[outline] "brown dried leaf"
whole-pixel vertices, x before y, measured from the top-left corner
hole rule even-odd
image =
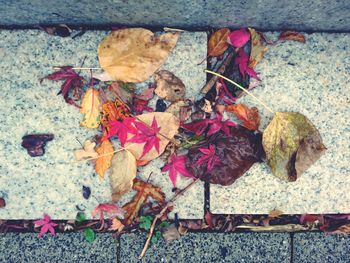
[[[86,140],[84,143],[83,149],[79,149],[74,151],[75,159],[78,161],[85,159],[98,157],[98,153],[95,150],[96,143],[89,140]]]
[[[232,104],[234,105],[230,105],[226,106],[226,110],[232,112],[242,121],[243,121],[243,126],[250,130],[258,130],[260,123],[260,118],[259,113],[257,108],[255,107],[250,108],[244,104]]]
[[[133,184],[133,180],[136,176],[137,169],[136,160],[133,154],[127,150],[122,151],[118,152],[113,157],[111,166],[112,170],[110,174],[110,182],[112,190],[112,201],[114,202],[118,200],[127,192],[131,189]]]
[[[214,57],[222,55],[225,52],[229,45],[227,41],[230,31],[228,28],[221,28],[213,33],[210,37],[209,41],[208,42],[208,56],[214,56]]]
[[[180,234],[178,230],[174,224],[172,224],[166,227],[162,228],[161,232],[163,237],[166,242],[170,242],[176,240],[180,238]]]
[[[185,86],[181,80],[172,73],[169,71],[165,70],[161,70],[156,73],[154,78],[156,83],[156,89],[154,90],[155,94],[159,96],[161,98],[172,102],[182,100],[185,96]]]
[[[0,198],[0,208],[4,208],[6,206],[6,202],[4,198]]]
[[[172,32],[166,33],[158,37],[154,35],[154,33],[146,29],[140,28],[127,28],[114,31],[101,42],[98,48],[98,56],[101,67],[113,78],[120,81],[136,83],[145,81],[163,64],[176,44],[179,37],[179,32]]]
[[[108,229],[114,231],[121,232],[125,226],[122,223],[118,218],[113,218],[112,220],[112,224],[110,228]]]
[[[111,165],[111,161],[113,157],[113,153],[114,149],[112,143],[107,139],[108,140],[104,140],[101,144],[96,150],[96,152],[100,155],[104,155],[96,160],[95,169],[97,174],[102,178],[104,178],[104,175],[105,173]],[[109,153],[112,153],[108,155],[105,155]]]
[[[191,107],[188,104],[188,103],[182,100],[176,102],[174,102],[164,111],[172,114],[178,118],[181,122],[183,122],[190,118],[192,111]]]
[[[305,37],[302,33],[294,31],[284,31],[286,32],[282,32],[279,37],[278,40],[287,40],[296,41],[304,43],[306,42]]]
[[[256,29],[250,28],[249,29],[251,36],[251,50],[248,67],[252,69],[263,59],[265,53],[267,52],[268,48],[264,45],[263,44],[260,33],[255,30]]]
[[[280,216],[284,214],[281,210],[275,209],[271,211],[270,211],[268,215],[269,218],[275,218]]]

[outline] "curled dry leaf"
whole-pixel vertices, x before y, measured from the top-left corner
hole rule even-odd
[[[243,126],[248,129],[251,130],[258,130],[260,123],[260,118],[258,110],[256,107],[249,108],[249,107],[243,104],[232,104],[234,105],[230,105],[226,106],[226,110],[234,113],[239,119],[243,121]]]
[[[170,140],[172,140],[174,136],[177,132],[180,124],[179,119],[173,115],[169,113],[161,112],[155,112],[151,113],[148,113],[136,116],[136,119],[141,122],[148,125],[148,127],[151,127],[154,118],[157,123],[157,125],[160,129],[156,136],[159,138],[159,151],[154,147],[147,152],[143,157],[144,149],[144,143],[138,143],[126,142],[125,147],[135,156],[137,160],[150,161],[156,158],[161,154],[162,154]],[[134,135],[129,133],[128,139],[132,138]]]
[[[78,161],[85,159],[98,157],[98,153],[95,150],[96,143],[89,140],[86,140],[84,143],[83,149],[79,149],[74,151],[75,159]]]
[[[279,178],[286,181],[294,181],[325,153],[326,148],[322,142],[322,139],[316,127],[302,114],[294,112],[276,112],[272,120],[263,133],[263,145],[269,165],[274,175]]]
[[[302,33],[294,31],[284,31],[286,32],[282,32],[279,37],[278,40],[289,40],[296,41],[304,43],[307,41],[305,41],[305,37]]]
[[[254,68],[263,58],[265,53],[267,52],[268,48],[264,45],[261,37],[261,33],[252,28],[249,28],[250,33],[251,37],[251,50],[248,67],[254,69]]]
[[[213,33],[210,37],[208,43],[208,56],[214,56],[214,57],[222,55],[226,50],[227,49],[229,44],[228,44],[227,40],[230,33],[230,30],[227,28],[221,28]]]
[[[171,113],[172,114],[178,118],[181,122],[183,122],[189,119],[191,115],[192,111],[192,107],[189,106],[185,101],[181,100],[171,104],[166,110],[165,112]]]
[[[111,166],[112,170],[110,174],[110,182],[112,190],[112,201],[114,202],[118,200],[127,192],[131,189],[133,184],[133,180],[136,176],[137,169],[136,160],[133,154],[127,150],[125,150],[116,153],[113,158]]]
[[[180,238],[180,234],[175,224],[171,224],[171,225],[165,227],[161,229],[162,235],[163,237],[166,242],[170,242],[176,240]]]
[[[154,33],[146,29],[140,28],[129,28],[127,29],[122,29],[113,32],[102,41],[98,48],[98,56],[101,67],[115,80],[136,83],[145,81],[163,64],[176,44],[179,37],[179,32],[172,32],[166,33],[158,37],[154,35]]]
[[[26,135],[22,137],[22,142],[21,146],[27,149],[28,154],[32,157],[35,157],[44,155],[45,151],[45,146],[47,142],[53,140],[54,136],[53,134],[33,134],[29,135]]]
[[[104,175],[105,173],[111,165],[111,161],[113,157],[113,153],[114,149],[112,143],[108,140],[104,140],[101,144],[96,150],[97,153],[102,156],[96,159],[95,169],[97,174],[102,178],[104,178]]]
[[[93,88],[89,88],[86,92],[83,98],[81,105],[81,113],[84,114],[83,120],[81,122],[81,126],[83,126],[89,128],[96,128],[99,126],[101,117],[100,114],[100,106],[99,92]]]
[[[113,218],[112,221],[111,227],[108,229],[114,231],[121,232],[125,226],[122,223],[118,218]]]
[[[161,70],[156,73],[154,78],[156,83],[156,89],[153,91],[161,98],[172,102],[176,101],[181,100],[185,97],[185,86],[181,80],[172,73],[169,71],[165,70]]]

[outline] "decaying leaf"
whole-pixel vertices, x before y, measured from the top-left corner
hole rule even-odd
[[[174,102],[175,101],[182,100],[185,96],[185,86],[181,80],[172,73],[169,71],[165,70],[161,70],[156,73],[154,78],[156,83],[156,88],[154,91],[159,97],[168,101]]]
[[[304,43],[307,41],[305,41],[305,37],[302,33],[294,31],[285,31],[281,33],[278,39],[279,40],[289,40],[296,41]]]
[[[248,67],[254,69],[255,66],[261,61],[268,49],[263,43],[262,39],[261,38],[261,34],[254,29],[253,28],[249,28],[250,33],[251,37],[251,50]]]
[[[176,102],[174,102],[164,111],[170,113],[177,117],[181,122],[183,122],[190,118],[192,112],[192,108],[188,105],[188,103],[182,100]]]
[[[4,198],[0,198],[0,208],[4,208],[6,206],[6,202]]]
[[[114,82],[109,86],[107,91],[111,94],[112,98],[109,98],[109,100],[114,101],[117,99],[121,100],[123,102],[130,107],[132,104],[134,93],[136,87],[134,83]]]
[[[135,156],[137,160],[150,161],[156,158],[161,154],[162,154],[165,149],[166,145],[169,143],[169,139],[173,139],[174,135],[176,134],[180,124],[179,120],[173,115],[169,113],[161,112],[156,112],[152,113],[148,113],[136,116],[136,118],[138,121],[148,125],[148,127],[151,127],[154,118],[157,123],[157,125],[160,129],[156,136],[159,138],[159,151],[155,148],[150,149],[148,153],[143,156],[145,143],[140,143],[126,142],[125,147]],[[128,138],[135,137],[131,133]]]
[[[160,188],[149,183],[144,182],[136,178],[135,177],[134,182],[134,183],[132,187],[133,190],[138,191],[130,202],[123,206],[123,208],[126,214],[125,213],[124,219],[123,221],[125,225],[127,225],[131,224],[138,215],[139,212],[142,206],[147,200],[150,197],[162,204],[164,203],[165,199],[165,195]]]
[[[136,83],[145,81],[163,64],[176,44],[179,37],[179,32],[173,32],[165,33],[159,37],[154,35],[154,33],[146,29],[140,28],[129,28],[114,31],[101,42],[98,48],[98,56],[101,67],[115,80]]]
[[[22,137],[22,142],[21,146],[25,148],[31,157],[35,157],[44,155],[45,151],[45,146],[47,142],[53,140],[54,136],[53,134],[32,134],[30,135],[26,135]]]
[[[232,104],[234,105],[230,105],[226,106],[226,110],[234,113],[239,119],[243,121],[243,126],[250,130],[258,130],[260,123],[260,118],[258,110],[256,107],[249,108],[249,107],[243,104]]]
[[[224,185],[231,185],[234,181],[245,173],[254,163],[262,160],[263,156],[263,151],[261,143],[261,134],[253,132],[241,126],[230,127],[230,135],[220,132],[214,134],[205,140],[198,143],[190,148],[187,156],[186,167],[195,177],[210,183]],[[214,165],[211,170],[207,173],[207,166],[204,162],[203,165],[194,165],[204,154],[199,150],[202,148],[209,149],[210,144],[215,145],[215,154],[219,159],[221,163],[220,165]]]
[[[283,211],[277,209],[273,209],[275,210],[270,211],[268,215],[269,218],[276,218],[284,214]]]
[[[170,224],[172,225],[167,226],[163,228],[162,228],[161,232],[163,237],[166,242],[170,242],[176,240],[180,238],[180,234],[175,224]]]
[[[104,140],[101,144],[96,150],[97,153],[102,156],[96,159],[95,169],[97,174],[102,178],[104,178],[104,175],[105,173],[111,165],[111,161],[113,157],[113,153],[114,149],[112,143],[108,140]],[[110,155],[105,155],[108,154]]]
[[[100,122],[100,107],[99,92],[92,87],[87,90],[83,98],[81,105],[81,113],[84,114],[83,120],[81,122],[81,126],[83,126],[89,128],[96,128],[99,126]]]
[[[125,226],[122,223],[118,218],[113,218],[112,221],[111,227],[108,229],[114,231],[121,232]]]
[[[214,56],[214,57],[222,55],[226,50],[228,48],[228,44],[227,40],[230,33],[230,30],[227,28],[221,28],[213,33],[210,37],[208,43],[208,56]]]
[[[319,159],[326,149],[322,142],[322,139],[316,127],[302,114],[294,112],[276,112],[272,120],[263,133],[263,145],[269,165],[274,175],[279,178],[286,181],[294,181],[315,162]]]
[[[129,150],[125,150],[116,153],[113,158],[111,166],[112,170],[110,174],[110,181],[112,192],[112,201],[114,202],[120,199],[120,197],[130,190],[133,184],[133,180],[136,176],[137,169],[136,160],[133,154],[128,151]]]
[[[96,143],[89,140],[86,140],[84,143],[83,149],[79,149],[74,151],[75,159],[78,161],[85,159],[98,157],[98,153],[95,150]]]

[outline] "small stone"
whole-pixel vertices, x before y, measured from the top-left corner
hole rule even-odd
[[[5,199],[4,198],[0,198],[0,208],[4,208],[6,205]]]
[[[89,199],[90,195],[91,195],[91,191],[90,187],[84,186],[83,187],[83,196],[85,199]]]
[[[156,103],[156,110],[154,111],[159,112],[164,112],[166,110],[167,106],[163,100],[162,99],[158,99]]]

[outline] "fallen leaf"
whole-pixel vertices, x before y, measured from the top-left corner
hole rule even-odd
[[[59,225],[57,224],[52,222],[50,216],[46,214],[45,213],[43,219],[37,220],[33,222],[35,225],[36,226],[40,226],[41,229],[39,235],[38,233],[38,238],[42,237],[43,235],[49,231],[53,235],[55,235],[55,231],[54,227]]]
[[[169,71],[165,70],[161,70],[156,73],[154,78],[156,83],[156,89],[154,90],[155,94],[161,98],[172,102],[176,101],[181,100],[185,97],[185,86],[181,80],[172,73]]]
[[[81,126],[83,126],[89,128],[96,128],[99,126],[100,122],[100,107],[99,92],[93,88],[89,88],[86,92],[83,98],[81,105],[81,113],[84,114],[83,120],[81,122]]]
[[[113,218],[112,221],[111,227],[108,229],[114,231],[121,232],[125,226],[122,223],[118,218]]]
[[[268,215],[269,218],[275,218],[279,217],[284,214],[283,211],[277,209],[273,209],[275,210],[270,211]]]
[[[260,32],[258,32],[254,29],[253,28],[249,28],[250,33],[251,37],[251,51],[248,66],[249,68],[254,69],[257,64],[263,59],[264,55],[268,50],[268,49],[263,43]]]
[[[198,149],[201,153],[202,154],[195,163],[195,165],[200,165],[205,164],[206,168],[206,173],[208,173],[212,171],[214,167],[219,165],[221,164],[221,160],[220,159],[216,154],[216,150],[214,145],[210,143],[208,148],[200,148]]]
[[[153,219],[153,217],[151,216],[140,216],[139,221],[139,228],[143,229],[147,231],[149,231],[151,227]]]
[[[229,44],[231,44],[233,47],[238,48],[242,47],[248,42],[250,38],[250,34],[248,33],[247,29],[243,28],[243,29],[236,30],[231,32],[229,35],[227,40]]]
[[[154,33],[146,29],[140,28],[130,28],[126,29],[122,29],[113,32],[102,41],[98,48],[98,54],[100,65],[110,76],[116,80],[127,82],[138,83],[146,80],[163,64],[176,44],[179,37],[179,33],[169,32],[158,37],[154,35]]]
[[[212,56],[216,57],[221,55],[225,52],[228,47],[228,43],[227,40],[230,33],[230,30],[227,28],[221,28],[213,33],[210,37],[208,43],[208,56]]]
[[[108,132],[106,137],[109,138],[113,137],[113,136],[117,135],[120,142],[123,148],[125,144],[127,139],[128,134],[137,134],[137,130],[132,124],[134,123],[135,119],[136,118],[130,117],[126,118],[125,118],[121,121],[110,121],[108,125],[109,125],[110,128]]]
[[[343,225],[339,227],[335,230],[327,233],[331,234],[335,234],[337,235],[348,236],[350,233],[350,224],[347,224]]]
[[[263,133],[263,146],[266,153],[267,160],[273,174],[280,179],[287,181],[294,181],[315,162],[323,155],[326,149],[322,142],[322,139],[316,127],[302,114],[294,112],[276,112],[272,120]]]
[[[133,101],[133,105],[132,105],[134,113],[137,114],[141,114],[145,111],[149,112],[153,112],[154,111],[153,108],[149,107],[148,105],[149,101],[137,99],[138,98],[134,98]]]
[[[71,35],[71,32],[74,31],[65,24],[60,24],[56,26],[49,26],[51,27],[44,26],[40,26],[39,24],[39,28],[40,28],[48,34],[54,36],[67,37]]]
[[[111,166],[112,170],[110,174],[110,182],[112,190],[112,201],[114,202],[118,200],[127,192],[131,189],[133,184],[133,180],[136,176],[137,169],[136,160],[133,154],[127,150],[122,151],[118,152],[113,157]]]
[[[238,55],[235,59],[235,64],[239,66],[239,70],[244,80],[245,78],[245,74],[248,74],[249,76],[254,78],[260,80],[253,68],[248,67],[249,58],[248,57],[245,53],[243,49],[241,49],[238,54]]]
[[[296,41],[304,43],[307,41],[305,41],[305,37],[302,33],[294,31],[285,31],[281,33],[278,39],[279,40],[289,40]]]
[[[170,162],[165,165],[161,170],[161,172],[168,172],[169,177],[174,187],[176,187],[177,174],[178,175],[179,174],[185,177],[187,177],[194,178],[191,173],[187,170],[185,163],[186,163],[186,155],[178,156],[174,152],[170,158]]]
[[[188,103],[182,100],[174,102],[164,111],[172,114],[180,120],[180,122],[183,122],[187,120],[191,116],[192,110]]]
[[[230,105],[226,106],[226,110],[234,113],[239,119],[243,121],[243,126],[250,130],[258,130],[260,123],[260,118],[258,110],[256,107],[249,108],[249,107],[243,104],[232,104],[234,105]]]
[[[202,135],[194,135],[194,136],[189,139],[187,139],[182,145],[181,143],[181,147],[187,149],[196,144],[204,139],[204,136]]]
[[[92,73],[92,78],[105,82],[109,81],[113,81],[114,79],[105,71],[103,72],[98,74],[94,73]]]
[[[147,200],[150,197],[162,204],[164,203],[165,199],[165,195],[160,188],[149,183],[144,182],[136,178],[135,177],[134,182],[132,189],[136,191],[136,193],[131,201],[122,207],[123,208],[125,212],[125,216],[123,221],[125,225],[130,225],[138,215],[139,212],[142,206]]]
[[[4,198],[0,198],[0,208],[4,208],[6,206],[6,202]]]
[[[102,178],[104,178],[104,175],[105,173],[111,165],[111,161],[113,157],[113,153],[114,149],[112,143],[108,140],[104,140],[99,147],[96,148],[96,152],[100,155],[104,155],[96,159],[95,168],[97,174]],[[105,155],[109,153],[111,154],[107,155]]]
[[[153,98],[154,96],[154,92],[155,88],[148,88],[144,90],[138,95],[135,95],[134,97],[141,100],[145,100],[147,101]]]
[[[220,132],[217,133],[189,148],[187,156],[186,166],[190,173],[204,181],[209,183],[218,184],[225,186],[230,185],[241,176],[256,162],[261,162],[263,157],[263,152],[260,133],[253,132],[241,126],[230,127],[230,135]],[[198,149],[209,149],[210,144],[215,145],[215,154],[221,162],[220,166],[215,164],[210,172],[206,172],[208,169],[206,164],[202,165],[193,165],[203,156],[203,152]]]
[[[56,81],[59,80],[64,80],[64,83],[62,85],[60,90],[57,95],[62,94],[66,102],[66,103],[74,105],[78,107],[80,107],[74,102],[80,100],[82,93],[82,89],[84,82],[84,78],[80,76],[73,70],[71,66],[65,66],[63,67],[62,67],[57,71],[41,79],[40,82],[42,82],[45,78]],[[75,97],[72,96],[72,92],[74,92],[75,96]]]
[[[26,135],[22,137],[22,141],[21,146],[25,148],[31,157],[35,157],[44,155],[45,151],[45,146],[47,142],[53,140],[55,135],[51,134],[32,134],[30,135]]]
[[[180,123],[178,119],[173,115],[169,113],[161,112],[155,112],[153,113],[148,113],[136,116],[136,119],[140,122],[149,126],[150,128],[154,118],[157,123],[157,125],[160,129],[156,137],[159,138],[159,151],[153,147],[148,153],[143,156],[145,143],[140,143],[126,142],[125,147],[135,156],[137,160],[150,161],[156,158],[161,154],[162,154],[166,146],[169,142],[169,138],[171,141],[176,133],[177,134]],[[128,138],[129,139],[134,135],[130,134]]]
[[[110,100],[115,101],[116,99],[117,98],[123,102],[130,107],[132,104],[133,99],[135,90],[136,87],[134,83],[114,82],[108,87],[108,92],[114,95]]]
[[[86,240],[86,241],[91,242],[93,242],[95,240],[96,236],[94,231],[90,228],[86,228],[84,231],[84,236]]]
[[[91,213],[93,218],[94,218],[99,214],[100,223],[101,222],[103,222],[104,217],[104,213],[106,213],[111,217],[115,216],[119,216],[122,217],[124,213],[124,210],[118,206],[114,204],[104,203],[100,204],[98,204]]]
[[[74,151],[75,159],[78,161],[85,159],[98,157],[98,153],[95,150],[96,143],[89,140],[86,140],[84,143],[83,149],[79,149]]]
[[[172,242],[170,241],[178,240],[180,238],[180,234],[175,224],[171,224],[171,225],[164,227],[161,230],[162,236],[167,243]]]

